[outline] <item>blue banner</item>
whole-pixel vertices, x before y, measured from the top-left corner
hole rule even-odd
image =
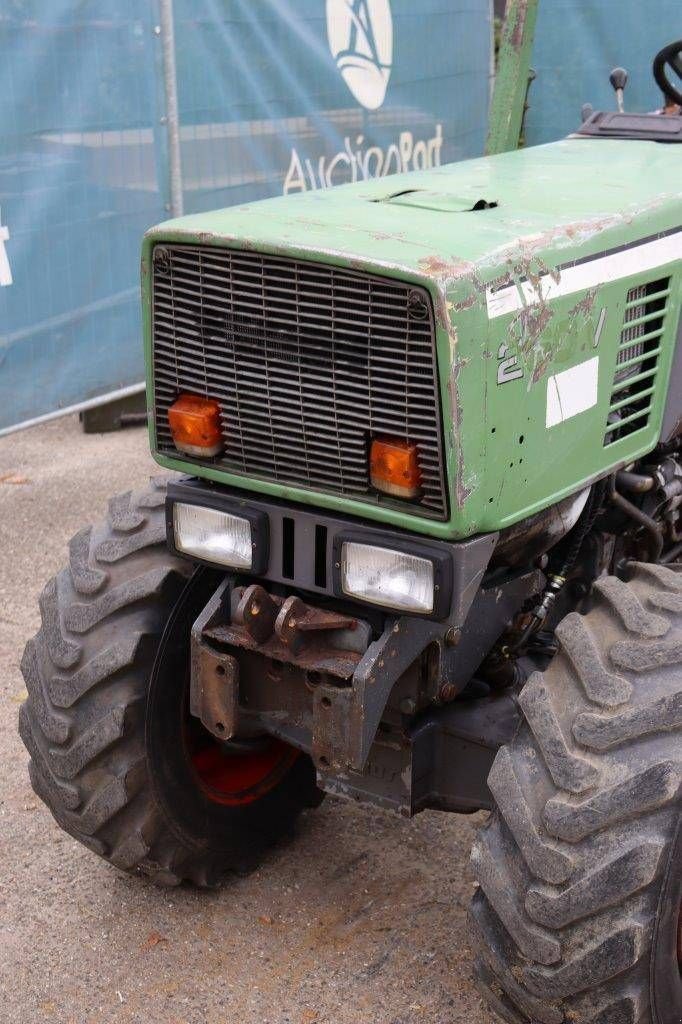
[[[234,0],[230,4],[192,0],[175,0],[175,12],[179,89],[185,209],[193,212],[284,192],[290,194],[399,171],[425,168],[481,153],[485,141],[489,88],[491,29],[489,0],[248,0]]]
[[[140,5],[132,1],[73,4],[67,0],[49,2],[0,2],[0,96],[0,430],[141,380],[138,281],[138,240],[147,226],[165,215],[156,147],[162,140],[156,96],[154,21],[139,15]]]
[[[0,431],[135,385],[143,376],[138,297],[139,245],[145,228],[171,215],[168,63],[158,5],[122,0],[50,0],[0,0],[1,93],[0,118]],[[184,212],[196,212],[283,193],[291,194],[405,170],[426,168],[481,153],[487,125],[491,42],[490,0],[173,0],[175,72],[173,83],[179,110],[179,166]]]

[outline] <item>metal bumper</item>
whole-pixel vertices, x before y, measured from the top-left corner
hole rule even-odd
[[[452,587],[445,616],[441,619],[393,615],[337,597],[332,578],[315,594],[301,584],[300,572],[283,587],[281,549],[276,542],[283,517],[295,521],[295,536],[313,539],[323,527],[329,551],[349,529],[371,542],[376,535],[396,546],[410,542],[410,535],[387,532],[248,497],[249,511],[262,513],[269,528],[268,553],[257,580],[225,575],[191,629],[191,710],[216,737],[223,740],[262,733],[272,734],[308,753],[317,767],[319,785],[328,791],[366,799],[411,815],[424,806],[445,806],[457,810],[488,806],[484,780],[502,734],[510,730],[495,724],[502,708],[508,725],[516,713],[497,701],[495,714],[483,719],[464,704],[449,703],[465,686],[507,624],[542,583],[538,571],[517,574],[486,586],[484,576],[496,538],[485,537],[459,544],[440,544],[452,561]],[[194,483],[186,482],[169,487],[168,513],[171,524],[173,501],[190,501],[239,512],[245,499]],[[482,768],[469,796],[462,792],[465,751],[471,768],[475,760]],[[309,546],[297,545],[294,570],[314,555]]]

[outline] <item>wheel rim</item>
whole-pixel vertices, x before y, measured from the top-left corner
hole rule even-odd
[[[180,617],[179,623],[169,623],[167,630],[172,638],[170,653],[166,650],[155,668],[157,676],[164,665],[174,681],[179,681],[178,666],[184,664],[183,681],[179,691],[178,728],[174,743],[162,742],[161,759],[167,758],[169,746],[175,746],[176,760],[181,764],[191,791],[196,786],[195,793],[218,808],[242,808],[255,803],[277,787],[302,755],[299,750],[273,736],[237,737],[228,741],[216,739],[190,711],[188,625],[216,586],[216,575],[206,570],[194,574],[172,616]],[[159,691],[167,695],[170,682],[169,678]]]
[[[190,758],[198,784],[208,799],[216,803],[229,806],[245,805],[256,801],[276,786],[287,773],[299,755],[298,751],[281,741],[271,737],[262,745],[252,750],[241,750],[226,743],[214,741],[204,729],[205,735],[191,753]]]
[[[153,666],[145,710],[145,738],[146,763],[154,801],[181,846],[217,877],[225,870],[254,862],[273,842],[288,831],[302,809],[315,806],[321,801],[313,763],[307,755],[290,747],[284,752],[278,742],[263,736],[261,754],[267,746],[276,763],[266,774],[262,760],[259,772],[247,781],[247,786],[230,786],[227,794],[210,783],[209,773],[201,780],[192,759],[197,756],[202,771],[201,751],[219,743],[189,711],[190,639],[192,626],[221,581],[221,574],[202,568],[195,571],[176,603],[166,623]],[[230,742],[230,748],[249,746],[254,753],[254,739]]]

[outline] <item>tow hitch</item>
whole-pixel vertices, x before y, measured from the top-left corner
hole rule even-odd
[[[305,734],[312,735],[312,754],[324,766],[341,757],[338,730],[342,717],[352,711],[354,693],[351,680],[371,640],[370,627],[365,621],[308,605],[297,596],[283,597],[271,594],[258,584],[232,588],[229,578],[222,583],[192,628],[190,710],[216,738],[225,739],[265,728],[306,749]]]
[[[389,807],[408,816],[427,806],[462,810],[489,805],[487,786],[471,783],[472,777],[483,781],[497,748],[515,729],[518,711],[510,697],[432,707],[420,711],[420,695],[429,684],[422,659],[406,659],[403,650],[414,648],[409,619],[390,620],[381,638],[373,641],[369,624],[364,620],[307,604],[297,596],[284,597],[270,593],[259,584],[239,588],[229,576],[223,581],[195,621],[191,631],[190,710],[217,739],[225,741],[268,733],[310,754],[318,771],[318,784],[329,792]],[[463,770],[474,762],[480,766],[476,773]]]

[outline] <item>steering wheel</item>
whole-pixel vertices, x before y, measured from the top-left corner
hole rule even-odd
[[[671,83],[668,73],[671,69],[677,81],[682,82],[682,39],[667,45],[661,49],[654,59],[653,64],[653,75],[657,84],[666,97],[678,105],[682,105],[682,92],[679,86]]]

